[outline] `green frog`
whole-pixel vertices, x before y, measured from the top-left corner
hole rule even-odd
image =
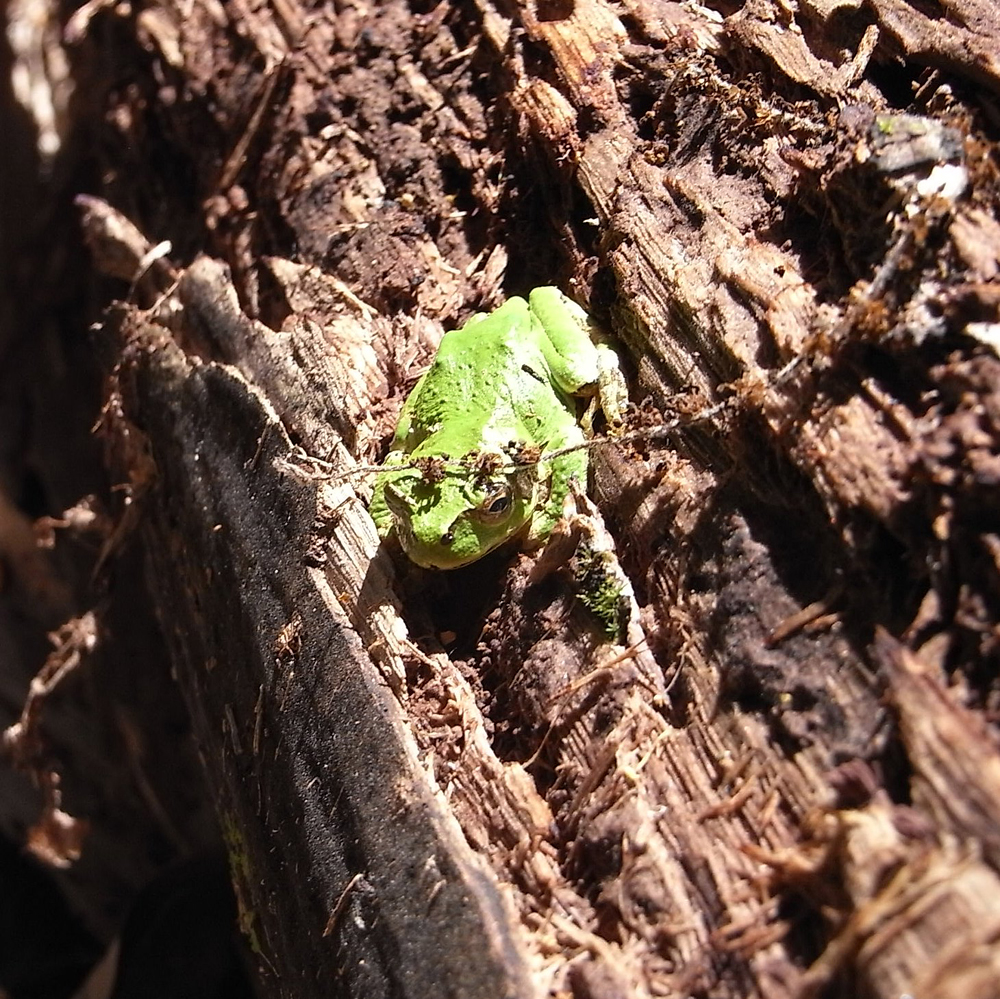
[[[514,297],[490,314],[477,314],[459,329],[446,333],[432,363],[410,394],[402,409],[389,455],[376,481],[370,511],[383,539],[394,532],[409,558],[422,567],[446,569],[467,565],[509,540],[518,539],[525,549],[539,546],[560,517],[571,479],[586,483],[588,453],[584,447],[548,458],[546,454],[584,443],[587,437],[578,415],[577,397],[593,397],[611,423],[619,422],[627,394],[615,351],[595,338],[588,313],[554,287],[538,287],[526,299]]]

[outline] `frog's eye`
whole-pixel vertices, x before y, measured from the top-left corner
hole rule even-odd
[[[486,523],[497,523],[505,519],[510,513],[512,506],[512,493],[509,485],[504,484],[489,494],[480,505],[478,513],[481,520]]]

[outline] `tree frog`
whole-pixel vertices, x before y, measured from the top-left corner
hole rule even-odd
[[[394,531],[408,557],[420,566],[445,569],[465,566],[517,536],[528,549],[545,541],[560,516],[572,477],[586,485],[587,451],[583,449],[542,461],[540,455],[585,441],[574,396],[597,396],[609,421],[618,423],[627,394],[615,351],[593,338],[588,313],[554,287],[538,287],[526,299],[514,296],[492,313],[474,315],[462,328],[446,333],[430,366],[403,405],[390,453],[375,484],[370,510],[383,539]]]

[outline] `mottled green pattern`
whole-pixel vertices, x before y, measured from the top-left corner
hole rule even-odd
[[[448,568],[467,564],[511,538],[521,536],[529,546],[546,538],[560,515],[571,477],[585,484],[587,468],[586,450],[539,462],[538,455],[584,441],[574,396],[594,391],[607,380],[601,374],[607,348],[599,349],[591,339],[586,313],[554,288],[537,288],[526,300],[514,297],[488,316],[477,315],[460,329],[444,335],[434,361],[405,402],[386,464],[419,465],[380,473],[370,508],[382,537],[394,530],[408,556],[422,566]],[[615,364],[617,398],[625,394]]]

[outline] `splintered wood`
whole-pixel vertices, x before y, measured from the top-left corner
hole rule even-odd
[[[104,193],[139,229],[86,226],[106,274],[132,259],[134,296],[104,324],[126,413],[146,433],[160,479],[142,520],[159,610],[221,808],[242,835],[267,963],[265,994],[302,997],[327,973],[340,995],[787,998],[817,995],[977,999],[995,995],[1000,908],[996,715],[1000,563],[997,172],[992,123],[1000,29],[991,5],[947,3],[947,18],[897,0],[789,4],[756,0],[729,15],[698,4],[582,1],[494,4],[413,10],[401,2],[306,11],[293,3],[232,13],[198,2],[141,19],[134,45],[176,75],[172,99],[147,102],[207,196],[193,206],[186,187],[157,163],[125,86],[108,95],[106,155],[119,156]],[[677,422],[668,440],[595,447],[592,493],[604,520],[581,500],[547,557],[504,555],[458,572],[421,576],[376,539],[353,463],[372,464],[443,328],[543,282],[563,285],[616,336],[630,375],[630,431]],[[572,584],[584,560],[619,556],[625,641],[605,641]],[[134,215],[122,176],[130,162],[139,176],[157,170],[161,203]],[[175,228],[176,204],[203,223],[194,243]],[[185,251],[139,264],[164,238]]]

